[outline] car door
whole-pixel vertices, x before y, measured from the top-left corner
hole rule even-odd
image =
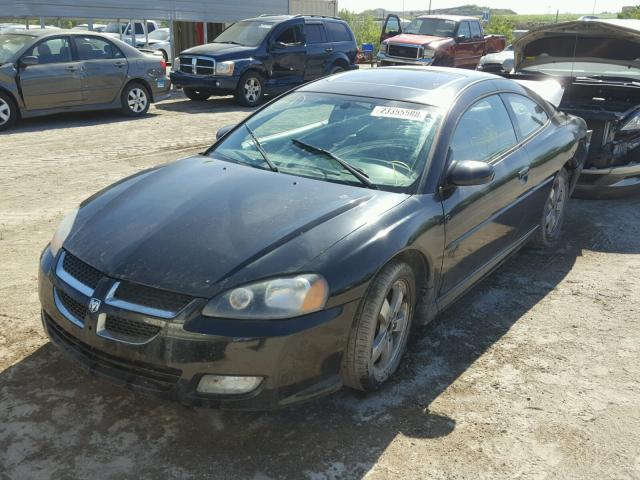
[[[473,49],[472,50],[472,56],[470,62],[470,68],[476,68],[479,62],[481,57],[485,54],[485,41],[482,29],[480,23],[477,21],[470,21],[470,27],[472,40],[471,41]]]
[[[283,26],[275,32],[270,43],[270,47],[272,58],[272,86],[281,89],[287,89],[304,82],[306,62],[306,49],[304,37],[303,21],[302,18],[299,22],[289,23]]]
[[[306,53],[306,65],[304,77],[305,81],[309,81],[322,76],[328,72],[328,54],[327,50],[330,48],[327,42],[327,36],[323,23],[319,22],[310,22],[305,24]]]
[[[441,302],[444,306],[454,299],[469,284],[509,251],[524,235],[522,218],[523,212],[519,204],[527,189],[526,181],[521,180],[529,169],[529,157],[525,150],[517,147],[518,142],[515,130],[506,107],[498,94],[492,94],[475,101],[459,118],[449,143],[448,165],[461,160],[472,160],[488,162],[494,167],[495,178],[488,184],[476,186],[455,187],[444,196],[443,206],[446,222],[445,228],[446,240],[442,279],[440,289]]]
[[[70,40],[68,36],[61,36],[42,40],[22,56],[35,56],[38,60],[38,65],[21,66],[18,75],[18,80],[27,110],[36,110],[56,108],[79,105],[83,103],[82,86],[82,64],[73,58]]]
[[[455,50],[454,65],[459,68],[470,68],[470,65],[473,61],[473,45],[469,23],[468,21],[461,21],[458,25],[455,38],[456,43]]]
[[[106,104],[117,100],[126,79],[128,70],[128,61],[120,49],[113,43],[103,38],[89,35],[85,36],[74,36],[73,41],[77,52],[77,56],[83,67],[84,72],[82,88],[86,104]]]
[[[387,39],[402,34],[402,29],[401,22],[399,16],[394,14],[391,14],[386,17],[382,30],[380,38],[380,42]]]
[[[351,31],[345,22],[329,19],[324,22],[329,44],[326,49],[327,55],[327,59],[333,64],[336,59],[347,57],[350,64],[355,63],[357,54],[357,47]]]

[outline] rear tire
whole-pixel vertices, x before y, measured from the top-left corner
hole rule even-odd
[[[264,94],[264,81],[262,77],[258,72],[250,71],[241,76],[236,90],[235,97],[238,103],[244,106],[253,107],[257,106],[262,101]]]
[[[15,123],[17,119],[18,111],[16,104],[11,96],[5,93],[0,91],[0,131],[6,130],[12,127]]]
[[[371,391],[378,389],[397,369],[404,354],[416,304],[416,289],[414,272],[408,264],[400,261],[391,261],[378,275],[373,281],[362,304],[352,327],[342,367],[342,378],[345,385],[358,390]]]
[[[562,233],[562,227],[564,220],[570,189],[569,174],[567,170],[563,168],[556,175],[549,195],[545,203],[539,227],[531,241],[531,246],[539,248],[548,248],[554,246],[560,240]]]
[[[336,65],[337,66],[333,66],[329,73],[331,75],[342,72],[346,71],[345,70],[342,66]]]
[[[132,82],[126,86],[122,93],[121,98],[122,110],[125,115],[131,117],[140,117],[145,115],[149,110],[151,99],[149,92],[145,86],[137,82]]]
[[[204,90],[198,90],[190,88],[184,88],[183,90],[185,94],[190,100],[197,101],[204,101],[208,100],[211,95],[208,91]]]

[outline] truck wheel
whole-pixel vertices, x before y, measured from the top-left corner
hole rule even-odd
[[[436,58],[434,62],[433,61],[433,66],[446,67],[454,67],[454,60],[448,57],[442,57],[440,58]]]
[[[235,96],[237,101],[242,105],[252,107],[257,106],[261,101],[264,95],[264,81],[261,75],[256,72],[251,71],[246,73],[241,77],[237,87]]]
[[[330,75],[331,75],[345,71],[344,70],[344,68],[340,66],[337,65],[333,67],[332,68],[330,71]]]
[[[6,130],[12,127],[15,122],[17,118],[17,107],[15,103],[11,97],[7,94],[0,92],[0,131]]]
[[[126,86],[122,93],[121,98],[122,109],[124,114],[131,117],[139,117],[144,115],[148,112],[150,105],[150,96],[146,87],[141,84],[136,82],[132,82]]]
[[[356,389],[370,391],[377,389],[396,371],[404,354],[414,312],[416,295],[415,277],[412,268],[406,263],[399,261],[391,261],[379,274],[372,283],[351,329],[342,369],[343,384]]]
[[[557,173],[555,178],[549,195],[545,203],[539,227],[531,241],[531,246],[539,248],[546,248],[554,246],[561,237],[563,223],[570,190],[568,171],[564,168]]]
[[[210,97],[210,93],[206,90],[199,90],[191,88],[184,88],[183,90],[185,94],[190,100],[197,101],[206,101]]]

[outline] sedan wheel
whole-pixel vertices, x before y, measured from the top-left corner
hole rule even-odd
[[[532,242],[534,246],[543,247],[549,247],[554,245],[560,238],[565,211],[569,196],[569,175],[566,169],[562,169],[556,176],[549,194],[545,203],[541,220],[540,225]]]
[[[7,95],[1,92],[0,93],[0,131],[8,129],[12,126],[16,119],[17,111],[15,104],[11,98]]]
[[[149,94],[144,86],[137,84],[133,84],[126,87],[122,95],[122,104],[124,113],[129,116],[143,116],[148,110],[150,105]]]
[[[372,283],[366,296],[363,300],[363,306],[353,325],[343,363],[342,373],[343,381],[348,386],[365,391],[378,389],[397,369],[405,350],[415,305],[415,276],[410,266],[403,262],[393,261],[384,268]]]

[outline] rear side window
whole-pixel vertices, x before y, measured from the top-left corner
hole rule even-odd
[[[320,24],[306,24],[305,26],[306,38],[307,44],[316,44],[325,42],[324,27]]]
[[[517,126],[523,138],[528,136],[545,125],[549,118],[544,109],[534,101],[524,96],[515,94],[505,94],[504,96],[507,102],[514,114]]]
[[[471,22],[470,24],[471,30],[471,34],[474,39],[482,38],[483,36],[481,28],[479,23],[477,22]]]
[[[35,46],[31,51],[27,52],[24,56],[35,56],[38,58],[39,64],[45,64],[69,62],[72,61],[71,51],[68,38],[55,38],[44,41]]]
[[[118,48],[110,42],[100,38],[94,37],[75,37],[74,39],[78,53],[79,60],[93,60],[108,59],[123,58],[124,56]]]
[[[471,34],[469,26],[469,22],[464,21],[460,23],[457,34],[459,36],[464,36],[465,39],[469,39],[471,38]]]
[[[482,99],[471,106],[463,115],[459,121],[451,143],[452,155],[452,160],[474,160],[488,162],[498,157],[517,143],[516,135],[508,113],[501,99],[496,94]]]
[[[352,41],[352,38],[348,28],[345,24],[337,22],[325,22],[329,42],[337,42]]]

